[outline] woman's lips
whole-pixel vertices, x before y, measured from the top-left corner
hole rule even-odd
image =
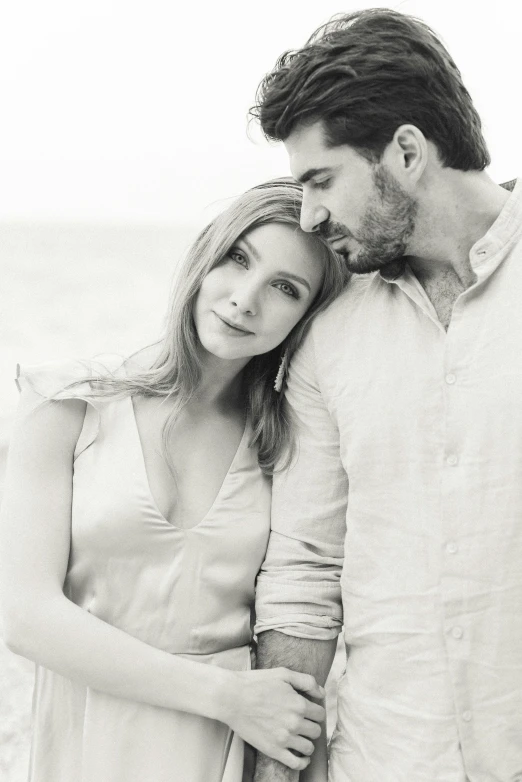
[[[252,335],[253,332],[240,325],[233,322],[216,313],[214,313],[218,319],[229,332],[234,334],[238,336],[243,336]]]

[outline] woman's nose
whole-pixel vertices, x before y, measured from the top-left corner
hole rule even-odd
[[[241,284],[236,285],[230,296],[230,300],[231,304],[239,309],[244,314],[252,316],[258,314],[259,304],[259,293],[255,281],[248,281],[244,280]]]

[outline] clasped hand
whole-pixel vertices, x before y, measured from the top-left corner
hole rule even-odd
[[[324,689],[317,684],[313,676],[282,668],[233,673],[232,687],[227,700],[227,713],[223,720],[242,738],[261,752],[295,770],[302,770],[308,766],[314,747],[312,741],[321,735],[321,724],[325,718],[325,708],[303,697],[300,692],[317,699],[324,699]],[[298,751],[302,757],[295,754],[290,750]]]

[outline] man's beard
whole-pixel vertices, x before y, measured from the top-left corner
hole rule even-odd
[[[417,211],[417,203],[401,186],[384,166],[380,165],[373,171],[373,180],[375,187],[375,196],[370,202],[362,218],[359,230],[354,234],[341,223],[329,222],[323,225],[320,230],[325,237],[342,235],[355,240],[359,248],[353,253],[340,251],[349,270],[356,274],[364,274],[380,270],[384,267],[403,258],[406,253],[407,243],[414,231]]]

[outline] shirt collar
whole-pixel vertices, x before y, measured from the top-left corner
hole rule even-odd
[[[498,261],[500,262],[504,256],[504,250],[513,244],[515,240],[519,239],[522,232],[522,179],[519,178],[503,185],[507,189],[512,191],[497,218],[489,229],[473,246],[470,251],[470,260],[474,269],[493,257],[499,255]]]
[[[470,250],[470,260],[473,268],[479,266],[517,238],[522,232],[522,178],[517,178],[501,185],[511,192],[500,213],[486,234],[477,241]],[[387,283],[393,283],[403,277],[408,266],[407,256],[385,265],[379,272],[380,277]],[[498,263],[503,259],[499,256]]]

